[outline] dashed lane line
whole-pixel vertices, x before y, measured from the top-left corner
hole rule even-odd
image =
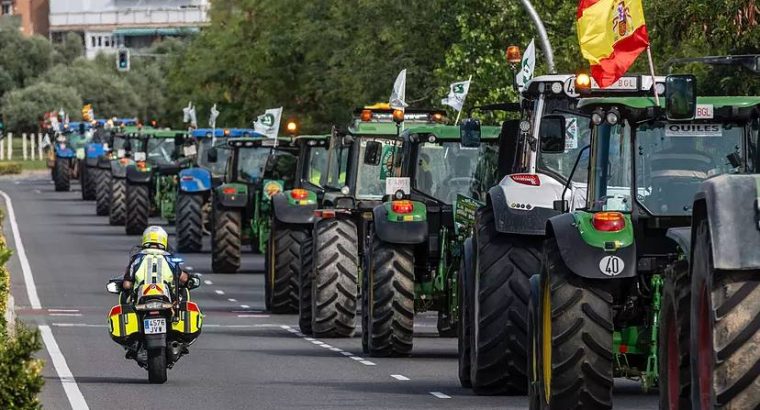
[[[215,289],[215,293],[219,295],[223,295],[226,293],[222,290],[217,289],[216,291]]]
[[[250,307],[249,305],[245,304],[241,304],[240,307],[244,309],[249,309]]]
[[[399,374],[391,374],[393,375],[389,375],[393,378],[400,381],[406,381],[411,380],[407,377]]]
[[[437,398],[442,399],[451,399],[451,396],[445,394],[441,392],[430,392],[430,394]]]
[[[306,337],[300,332],[298,330],[287,325],[281,325],[280,327],[288,332],[300,337],[305,340],[313,344],[334,352],[339,353],[348,358],[362,364],[366,366],[375,366],[375,363],[364,358],[330,345],[324,342],[311,337]]]
[[[236,299],[232,298],[228,298],[228,301],[234,303],[238,302],[237,301]]]
[[[204,283],[207,285],[213,285],[213,282],[210,280],[204,280]]]

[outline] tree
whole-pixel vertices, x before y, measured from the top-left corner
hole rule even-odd
[[[39,128],[39,123],[42,119],[45,112],[57,111],[61,108],[70,113],[78,113],[82,106],[82,99],[74,88],[43,82],[38,82],[25,88],[13,90],[5,95],[2,101],[3,115],[6,122],[6,130],[18,132],[36,132]]]
[[[57,63],[61,63],[66,64],[80,57],[84,56],[84,51],[85,51],[82,37],[78,33],[70,32],[64,36],[63,41],[55,46],[55,48],[58,53]]]

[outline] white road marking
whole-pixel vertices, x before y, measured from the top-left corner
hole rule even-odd
[[[440,392],[430,392],[430,394],[440,399],[449,399],[452,397],[450,396]]]
[[[358,361],[364,360],[360,357],[356,356],[349,356],[347,357],[353,360]]]
[[[220,295],[224,295],[225,292],[222,290],[215,290],[215,293]]]
[[[70,313],[79,312],[79,310],[77,309],[54,309],[50,308],[52,309],[47,309],[48,312],[59,312]]]
[[[37,189],[36,189],[33,191],[37,194],[41,194],[42,193],[41,190]]]
[[[237,325],[208,324],[204,323],[202,328],[269,328],[278,327],[281,325],[273,324],[259,324]],[[106,324],[99,324],[77,323],[55,322],[50,325],[56,327],[83,327],[102,328],[106,328],[109,326]]]
[[[100,325],[93,324],[79,323],[53,323],[50,325],[57,327],[89,327],[104,328],[108,326],[104,324]]]
[[[393,375],[389,375],[393,378],[400,381],[406,381],[411,380],[407,377],[399,374],[391,374]]]
[[[270,317],[270,315],[256,314],[238,314],[237,317],[240,318],[266,318]]]
[[[316,340],[314,340],[310,342],[313,344],[318,345],[323,345],[326,343]]]
[[[66,361],[57,344],[49,326],[40,324],[39,329],[44,343],[48,351],[59,379],[61,382],[65,393],[73,410],[89,410],[89,408],[66,362]]]
[[[49,316],[63,316],[76,317],[80,317],[83,315],[80,313],[49,313]]]
[[[250,306],[245,304],[241,304],[240,307],[244,309],[246,309],[250,308]]]
[[[204,280],[204,283],[207,285],[213,285],[213,282],[210,280]]]
[[[336,352],[343,352],[343,350],[339,348],[335,347],[330,347],[329,350]]]
[[[32,309],[41,309],[41,304],[37,292],[29,262],[26,255],[25,249],[21,240],[18,225],[15,216],[15,214],[11,199],[5,192],[0,191],[0,195],[4,197],[13,236],[16,247],[16,252],[20,262],[28,298]]]
[[[359,362],[365,365],[370,366],[374,366],[377,365],[373,362],[366,360],[360,360]]]
[[[350,352],[343,351],[339,353],[343,354],[345,356],[350,356],[354,355]]]
[[[228,301],[233,303],[237,302],[237,300],[233,298],[228,298]]]

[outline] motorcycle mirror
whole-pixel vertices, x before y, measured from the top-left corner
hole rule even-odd
[[[201,282],[199,278],[195,277],[191,277],[188,281],[187,285],[186,285],[189,290],[195,289],[199,287],[201,284]]]
[[[108,283],[106,288],[109,293],[118,294],[121,292],[122,288],[122,280],[113,280]]]

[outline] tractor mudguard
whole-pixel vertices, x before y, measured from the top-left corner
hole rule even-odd
[[[75,151],[69,147],[65,146],[61,147],[60,145],[56,145],[55,150],[55,156],[59,158],[74,158],[76,155]]]
[[[495,186],[489,189],[489,196],[492,206],[497,231],[501,233],[529,235],[545,235],[547,220],[555,216],[560,215],[560,212],[552,209],[536,207],[529,209],[514,209],[510,206],[507,198],[501,186]]]
[[[135,165],[130,165],[126,167],[126,178],[128,183],[135,184],[146,184],[150,183],[152,174],[150,171],[142,171],[138,169]]]
[[[111,160],[110,165],[112,177],[117,178],[126,178],[126,173],[127,165],[122,164],[119,160]]]
[[[215,197],[217,202],[224,207],[233,208],[240,208],[246,206],[248,197],[248,190],[246,185],[233,183],[234,184],[223,184],[215,188]]]
[[[170,175],[176,175],[180,172],[181,168],[181,167],[175,164],[161,164],[156,167],[156,170],[158,174],[163,176]]]
[[[669,228],[666,232],[666,236],[675,242],[683,251],[687,261],[690,261],[690,251],[692,230],[691,227],[678,227],[676,228]]]
[[[189,169],[184,169],[179,172],[179,189],[181,192],[192,193],[197,193],[209,191],[212,187],[211,182],[211,174],[209,170],[202,168],[187,168]]]
[[[636,275],[636,247],[634,242],[628,246],[613,250],[606,250],[590,245],[583,239],[577,226],[573,214],[567,213],[550,218],[547,223],[546,230],[547,234],[554,237],[557,242],[561,257],[570,271],[579,276],[591,279],[615,279],[632,277]],[[610,273],[606,272],[613,261],[615,263],[616,273]]]
[[[302,205],[293,203],[286,197],[285,193],[278,193],[271,198],[274,211],[274,217],[278,221],[289,224],[313,224],[315,220],[314,212],[317,208],[316,200],[311,203]]]
[[[107,170],[111,170],[111,166],[110,159],[104,156],[102,156],[97,159],[96,166],[101,169]]]
[[[91,143],[86,146],[85,154],[85,158],[88,160],[94,159],[97,163],[97,159],[105,154],[105,148],[104,144],[100,143]],[[89,161],[88,164],[89,167]]]
[[[748,175],[724,174],[704,181],[695,196],[694,221],[701,217],[707,217],[712,245],[713,263],[716,270],[744,270],[760,268],[760,231],[760,176]]]
[[[426,241],[428,234],[428,229],[425,210],[421,210],[422,216],[421,220],[411,220],[409,221],[395,220],[398,215],[390,211],[390,203],[384,203],[373,208],[373,220],[375,232],[379,239],[384,242],[400,244],[418,244]],[[420,204],[424,209],[424,205],[419,202],[414,202],[416,209]]]
[[[86,157],[84,163],[85,161],[85,166],[89,168],[93,168],[98,167],[98,158]]]

